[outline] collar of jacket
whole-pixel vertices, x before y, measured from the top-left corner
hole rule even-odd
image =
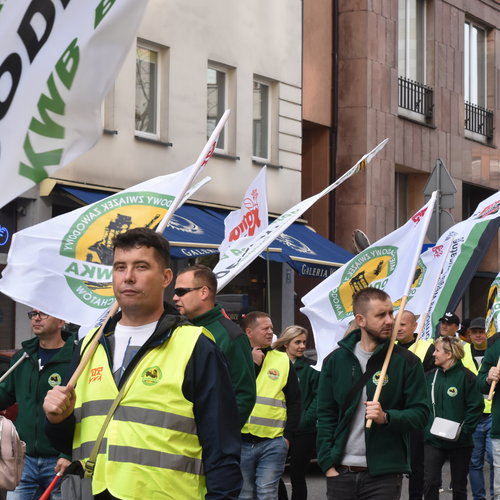
[[[351,352],[354,352],[355,344],[361,340],[361,329],[356,329],[351,332],[345,337],[341,340],[340,340],[338,344]],[[387,350],[390,341],[390,337],[388,340],[381,344],[377,346],[373,353],[374,355],[386,350]]]

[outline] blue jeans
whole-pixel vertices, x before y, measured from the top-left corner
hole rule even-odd
[[[280,437],[253,443],[242,441],[241,458],[241,470],[243,478],[243,486],[238,500],[276,500],[278,497],[278,488],[279,480],[284,470],[288,449],[287,445],[283,437]]]
[[[494,477],[492,446],[490,434],[492,422],[491,414],[487,414],[482,417],[473,434],[474,447],[471,458],[469,469],[470,484],[473,497],[474,500],[486,500],[486,495],[483,468],[485,460],[485,452],[487,461],[490,466],[490,495],[492,499],[494,495],[493,489]]]
[[[58,458],[56,457],[33,457],[26,455],[20,484],[14,491],[8,492],[7,496],[7,500],[38,500],[39,498],[49,485],[52,480],[56,475],[55,468]],[[50,497],[51,500],[60,500],[60,482],[58,482],[55,487]]]

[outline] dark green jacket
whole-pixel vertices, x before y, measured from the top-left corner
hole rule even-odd
[[[383,386],[379,400],[383,409],[388,414],[388,423],[381,425],[373,423],[370,429],[365,429],[366,456],[369,473],[374,476],[392,473],[410,473],[409,454],[409,434],[411,430],[424,428],[429,417],[429,406],[426,391],[424,374],[421,362],[417,356],[396,344],[388,368],[386,382]],[[362,336],[359,328],[339,342],[339,346],[326,359],[321,370],[318,398],[318,415],[317,438],[318,462],[323,471],[341,464],[350,429],[350,423],[361,396],[361,390],[346,404],[346,398],[351,388],[362,375],[360,364],[353,351],[356,344]],[[366,384],[366,388],[368,400],[372,400],[376,389],[377,375],[383,364],[388,346],[387,342],[377,347],[367,364],[367,371],[374,367],[375,371]]]
[[[489,347],[487,349],[477,376],[477,386],[482,394],[488,394],[491,386],[486,381],[490,367],[496,367],[500,354],[500,340],[497,340]],[[492,405],[491,409],[492,417],[491,438],[500,439],[500,384],[497,384],[495,393],[492,401]]]
[[[15,425],[21,439],[26,442],[26,454],[35,457],[57,457],[62,456],[66,458],[71,458],[66,455],[60,454],[50,443],[44,431],[45,419],[43,408],[43,403],[46,393],[56,385],[60,384],[64,377],[70,363],[75,344],[73,336],[69,336],[60,351],[39,371],[38,351],[39,341],[36,337],[22,343],[22,349],[11,359],[11,365],[15,363],[25,351],[29,356],[0,385],[0,409],[5,409],[17,401],[19,410]]]
[[[235,394],[239,413],[240,427],[244,425],[251,413],[256,401],[256,380],[252,355],[252,350],[248,338],[238,325],[223,315],[221,305],[216,305],[213,309],[190,320],[194,325],[205,327],[214,337],[217,345],[224,354],[227,360],[231,381]]]
[[[465,368],[459,359],[452,367],[445,371],[440,368],[436,368],[426,374],[426,381],[429,398],[431,403],[431,388],[434,375],[437,373],[434,389],[435,405],[427,426],[424,433],[424,439],[426,443],[437,448],[450,449],[473,446],[472,434],[483,413],[484,407],[483,397],[476,387],[476,377],[469,369]],[[443,440],[429,433],[434,415],[440,417],[455,421],[463,424],[459,439],[455,441]]]
[[[312,361],[302,356],[297,358],[293,364],[295,370],[299,381],[301,400],[301,416],[299,429],[296,434],[316,433],[317,411],[317,393],[318,389],[320,372],[311,367]]]

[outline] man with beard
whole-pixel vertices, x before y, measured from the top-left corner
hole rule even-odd
[[[390,297],[379,289],[368,287],[355,294],[353,298],[353,310],[357,328],[340,341],[338,347],[325,360],[321,374],[318,396],[318,428],[317,436],[318,462],[327,477],[327,498],[347,500],[381,498],[389,500],[401,498],[402,474],[410,472],[410,460],[408,446],[409,433],[415,429],[423,428],[428,421],[429,411],[423,370],[419,358],[406,349],[395,344],[379,400],[375,402],[373,398],[394,327],[393,307]],[[372,419],[371,429],[365,429],[366,419]]]

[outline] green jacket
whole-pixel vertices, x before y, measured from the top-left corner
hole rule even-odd
[[[244,425],[251,413],[256,401],[256,380],[252,355],[252,350],[248,338],[238,325],[223,315],[221,305],[216,305],[213,309],[192,319],[192,323],[197,326],[203,326],[214,336],[216,343],[226,357],[232,385],[235,393],[239,413],[240,429]]]
[[[418,357],[402,347],[395,345],[388,368],[387,375],[379,400],[388,417],[388,423],[380,425],[373,423],[370,429],[365,429],[366,456],[369,473],[374,476],[392,473],[410,473],[409,442],[409,434],[411,430],[424,428],[429,417],[429,408],[422,365]],[[325,360],[320,377],[318,397],[318,415],[317,438],[318,462],[323,471],[341,464],[350,430],[350,423],[362,393],[361,388],[348,403],[345,399],[351,388],[362,375],[360,364],[353,351],[356,344],[362,336],[359,328],[339,342],[338,347]],[[375,369],[375,373],[365,384],[368,400],[373,400],[379,373],[383,365],[389,342],[385,342],[377,347],[367,364],[367,370]]]
[[[46,393],[55,386],[60,384],[70,363],[75,344],[73,336],[69,336],[60,351],[39,371],[38,350],[39,340],[35,337],[23,342],[21,350],[15,354],[11,361],[11,365],[15,363],[25,351],[29,356],[0,384],[0,409],[5,409],[17,401],[19,410],[15,425],[21,439],[26,442],[26,454],[35,457],[57,457],[62,456],[66,458],[71,458],[66,455],[60,454],[50,443],[44,431],[45,419],[43,408],[43,403]]]
[[[301,400],[301,415],[299,429],[296,434],[316,433],[317,411],[317,394],[319,382],[320,372],[311,367],[312,363],[309,359],[302,356],[297,358],[293,364],[295,370],[299,381]]]
[[[431,388],[434,376],[437,373],[434,389],[435,406],[424,432],[424,439],[426,443],[437,448],[448,449],[460,448],[473,446],[472,434],[483,413],[484,403],[481,393],[477,390],[475,376],[469,369],[465,368],[459,359],[452,367],[445,371],[440,368],[436,368],[426,374],[426,382],[429,398],[431,402]],[[457,441],[447,441],[430,434],[430,429],[434,416],[440,417],[458,422],[463,424],[460,436]]]
[[[490,367],[496,367],[500,354],[500,341],[496,341],[489,347],[487,349],[480,368],[477,378],[477,386],[482,394],[488,394],[491,386],[486,381]],[[500,439],[500,385],[497,385],[492,402],[491,409],[492,417],[491,438]]]

